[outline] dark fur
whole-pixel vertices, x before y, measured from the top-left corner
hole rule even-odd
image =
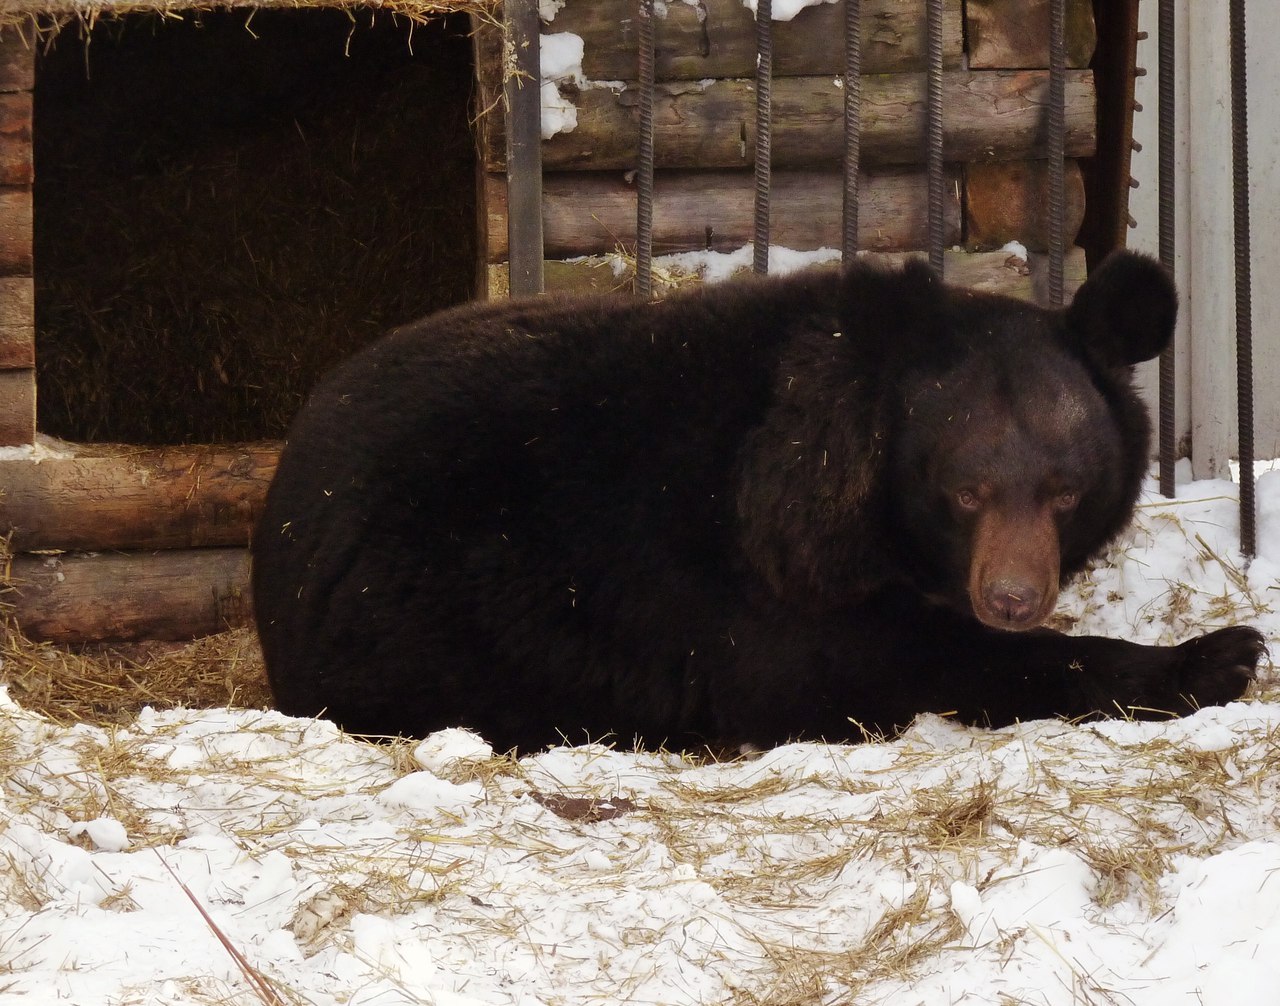
[[[1175,714],[1240,696],[1263,650],[1259,634],[1235,627],[1167,649],[1035,629],[1062,579],[1081,569],[1128,521],[1147,461],[1148,418],[1130,386],[1129,365],[1157,353],[1171,336],[1177,298],[1154,262],[1123,253],[1106,262],[1064,313],[943,286],[924,265],[886,273],[865,266],[712,286],[646,306],[625,299],[544,299],[464,307],[397,330],[329,375],[295,422],[254,541],[254,602],[273,692],[286,713],[329,716],[353,732],[421,734],[446,726],[469,725],[502,748],[609,736],[651,744],[770,744],[797,737],[860,738],[860,725],[892,730],[922,711],[954,712],[972,723],[1160,709]]]

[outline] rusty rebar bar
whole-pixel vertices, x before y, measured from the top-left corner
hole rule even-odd
[[[1231,0],[1229,8],[1232,145],[1236,331],[1237,394],[1240,525],[1241,552],[1250,558],[1256,554],[1253,412],[1251,257],[1246,64],[1247,44],[1244,0]]]
[[[756,19],[757,62],[756,75],[756,133],[754,179],[755,185],[753,251],[753,270],[759,274],[767,274],[769,266],[770,223],[771,151],[772,23],[772,0],[757,0]]]
[[[861,0],[845,0],[845,14],[844,35],[845,51],[843,84],[845,142],[843,168],[842,241],[842,260],[850,264],[857,254],[858,241],[860,147],[861,59]]]
[[[639,130],[637,161],[637,219],[636,272],[635,289],[638,296],[646,300],[652,297],[653,207],[654,201],[654,135],[655,43],[654,0],[640,0],[638,11],[639,30],[638,45]]]

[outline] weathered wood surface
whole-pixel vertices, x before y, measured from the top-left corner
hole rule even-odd
[[[249,550],[228,548],[92,554],[69,553],[55,556],[16,555],[12,560],[6,591],[0,598],[11,609],[19,629],[30,639],[63,642],[190,639],[251,623]]]
[[[1049,67],[1049,0],[965,0],[965,15],[970,67],[976,69]],[[1081,67],[1089,65],[1098,41],[1091,0],[1066,0],[1066,41],[1068,66]]]
[[[75,458],[0,461],[0,537],[11,534],[10,548],[18,552],[39,549],[157,549],[223,545],[246,546],[278,461],[279,444],[260,444],[145,448],[111,445],[77,446]]]
[[[34,180],[32,150],[32,98],[30,92],[0,93],[0,185],[28,185]]]
[[[30,185],[0,188],[0,276],[11,275],[32,275],[32,263],[33,211]]]
[[[29,277],[0,277],[0,370],[33,368],[35,364],[34,347],[34,280]]]
[[[1002,294],[1043,304],[1048,304],[1048,260],[1045,254],[1032,253],[1026,262],[1004,252],[969,252],[949,248],[944,253],[945,280],[950,284]],[[622,272],[615,272],[612,259],[601,256],[570,261],[548,260],[543,264],[548,291],[630,295],[633,288],[634,270],[632,261],[628,259]],[[1086,270],[1085,254],[1082,248],[1071,248],[1065,261],[1065,287],[1068,297],[1084,282]],[[488,266],[485,294],[489,299],[507,297],[509,290],[505,263]],[[658,295],[664,295],[682,286],[700,281],[688,276],[664,275],[660,267],[654,283]],[[867,258],[887,264],[899,264],[911,256],[927,260],[926,252],[867,253]],[[744,276],[751,268],[745,265],[741,271]]]
[[[749,171],[660,172],[655,180],[654,249],[656,253],[697,249],[732,250],[750,241],[753,228],[754,184]],[[598,253],[634,243],[637,194],[621,173],[570,172],[544,176],[544,255],[555,258]],[[922,171],[887,171],[863,175],[860,190],[860,244],[869,250],[890,251],[924,247],[927,240],[927,179]],[[771,242],[798,249],[840,246],[841,178],[839,172],[773,172]],[[487,242],[490,261],[504,261],[507,254],[506,186],[502,176],[485,175],[483,203],[488,209]],[[960,241],[960,175],[952,171],[946,189],[946,243]]]
[[[966,247],[976,251],[1000,247],[1010,240],[1018,240],[1030,249],[1042,251],[1048,248],[1048,173],[1046,160],[967,165],[965,172],[966,196]],[[1069,161],[1066,166],[1065,236],[1068,243],[1074,242],[1084,220],[1086,205],[1086,193],[1083,175],[1077,162]]]
[[[1045,155],[1049,71],[1026,71],[955,71],[945,74],[944,147],[948,160],[1018,159]],[[658,168],[715,168],[748,167],[753,163],[755,139],[755,89],[752,80],[733,79],[708,82],[673,82],[657,85],[654,103],[655,161]],[[839,165],[843,156],[844,93],[837,77],[782,77],[773,83],[772,163],[777,168]],[[637,89],[630,87],[620,92],[596,87],[576,93],[577,127],[542,143],[545,170],[619,169],[636,166],[639,118]],[[861,155],[864,166],[922,163],[926,139],[926,77],[922,74],[897,74],[864,78],[861,108]],[[1068,157],[1087,157],[1095,153],[1095,94],[1091,71],[1072,70],[1066,81],[1066,146]],[[488,171],[505,170],[505,144],[500,116],[484,134],[483,158]]]
[[[0,370],[0,447],[28,445],[34,443],[36,390],[34,369]]]
[[[30,91],[34,86],[35,56],[33,47],[18,30],[10,29],[0,34],[0,92],[19,91]]]
[[[689,80],[754,76],[756,61],[755,16],[738,0],[702,0],[696,5],[676,1],[666,4],[666,13],[655,21],[655,71],[658,80]],[[632,0],[569,0],[552,21],[543,25],[543,34],[573,33],[584,41],[583,74],[589,80],[638,80],[636,3]],[[921,0],[863,0],[862,67],[864,74],[922,71],[927,67],[926,27]],[[774,22],[773,72],[776,77],[843,73],[843,2],[806,7],[790,22]],[[496,94],[501,88],[503,64],[501,30],[475,17],[477,73],[486,91]],[[955,69],[962,64],[963,36],[961,0],[944,0],[943,39],[944,66]]]

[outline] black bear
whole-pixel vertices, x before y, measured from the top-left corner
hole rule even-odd
[[[1149,419],[1131,387],[1130,365],[1157,355],[1173,334],[1177,295],[1158,263],[1123,251],[1103,262],[1063,312],[946,285],[923,263],[886,271],[865,264],[708,286],[652,304],[617,298],[541,298],[462,307],[395,330],[328,375],[295,420],[254,539],[253,603],[276,704],[289,714],[326,715],[354,733],[422,735],[443,726],[469,726],[503,749],[607,737],[652,746],[771,745],[795,738],[861,739],[863,728],[893,731],[923,711],[949,712],[981,725],[1054,716],[1181,714],[1240,696],[1265,648],[1258,631],[1231,627],[1167,648],[1045,630],[1061,580],[1080,570],[1128,521],[1148,462]]]

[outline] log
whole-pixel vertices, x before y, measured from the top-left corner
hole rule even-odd
[[[6,582],[9,589],[0,598],[8,606],[19,629],[30,639],[64,642],[190,639],[252,623],[248,550],[231,548],[96,554],[69,553],[53,556],[14,555]]]
[[[31,277],[0,277],[0,370],[17,369],[29,369],[35,367],[34,344],[34,283]]]
[[[35,57],[34,50],[20,32],[13,28],[7,28],[0,36],[0,92],[29,91],[34,87]]]
[[[280,448],[278,443],[151,448],[105,445],[74,447],[75,457],[0,461],[0,537],[11,533],[10,547],[16,552],[43,549],[160,549],[226,545],[246,547],[277,465]]]
[[[13,275],[32,276],[32,252],[33,216],[31,187],[26,185],[0,188],[0,276]]]
[[[965,0],[965,26],[969,48],[969,66],[975,69],[1017,68],[1043,68],[1049,66],[1049,0]],[[1091,0],[1066,0],[1066,32],[1067,66],[1084,67],[1090,64],[1098,40]]]
[[[1004,252],[973,253],[948,248],[944,254],[945,279],[949,284],[1011,296],[1043,304],[1048,304],[1048,260],[1045,254],[1031,254],[1027,263]],[[628,295],[633,291],[634,265],[629,259],[621,274],[615,273],[611,258],[597,256],[571,261],[548,260],[543,264],[548,292],[565,292]],[[1085,251],[1078,247],[1070,250],[1065,261],[1065,290],[1069,297],[1084,282],[1086,272]],[[491,300],[508,296],[507,266],[503,264],[489,265],[485,296]],[[908,257],[928,258],[924,252],[905,253],[869,253],[868,257],[886,264],[899,264]],[[686,278],[664,286],[660,275],[655,277],[655,289],[660,296],[696,280]],[[751,269],[747,266],[740,271],[744,275]]]
[[[1012,240],[1020,241],[1032,250],[1043,251],[1048,248],[1048,174],[1046,161],[1015,162],[967,165],[966,170],[966,248],[979,251],[997,248]],[[1079,165],[1071,160],[1065,173],[1066,191],[1065,233],[1067,242],[1072,243],[1079,232],[1085,216],[1085,184]]]
[[[0,370],[0,448],[34,444],[35,432],[35,418],[36,386],[34,369]]]
[[[679,2],[666,4],[666,14],[656,22],[655,75],[661,81],[754,76],[756,50],[754,15],[738,0],[704,0],[696,6]],[[543,34],[573,33],[584,41],[583,75],[591,81],[637,80],[638,76],[635,7],[632,0],[571,0],[551,22],[543,22]],[[925,25],[919,0],[863,0],[863,74],[924,71],[927,64]],[[844,3],[833,3],[804,9],[792,22],[774,22],[773,71],[776,77],[843,73],[843,48],[831,40],[843,38]],[[504,72],[502,28],[483,16],[472,15],[476,75],[482,89],[480,108],[485,110],[501,94]],[[943,51],[945,68],[958,68],[963,63],[963,32],[960,0],[945,0]]]
[[[734,250],[751,240],[754,190],[751,172],[659,172],[655,183],[654,248],[657,253],[698,249]],[[545,175],[543,196],[544,254],[552,258],[604,252],[635,241],[636,193],[620,173],[572,172]],[[868,250],[891,251],[924,247],[927,240],[927,184],[924,172],[897,170],[865,174],[860,181],[860,245]],[[798,249],[840,246],[841,178],[839,172],[773,172],[772,201],[772,243]],[[506,186],[501,176],[485,175],[483,201],[488,214],[487,243],[490,261],[504,261],[507,255]],[[946,243],[960,241],[960,173],[951,171],[946,189]]]
[[[0,185],[30,185],[34,178],[32,154],[32,100],[30,92],[0,93]]]
[[[955,71],[945,74],[944,147],[947,160],[1019,159],[1045,155],[1049,71],[1027,71]],[[735,79],[701,83],[675,82],[658,85],[654,100],[656,166],[660,168],[715,168],[748,167],[753,163],[755,139],[755,92],[752,80]],[[782,77],[773,84],[772,164],[777,168],[839,166],[843,156],[843,90],[836,77]],[[545,170],[622,169],[635,167],[638,144],[638,91],[632,86],[620,92],[596,87],[574,95],[579,121],[574,131],[558,134],[541,144]],[[922,74],[897,74],[863,79],[861,155],[865,167],[924,162],[927,77]],[[1072,70],[1066,81],[1066,149],[1069,157],[1091,157],[1095,148],[1095,91],[1090,70]],[[485,133],[483,158],[489,171],[505,170],[505,144],[500,122]]]
[[[703,0],[695,6],[681,1],[666,4],[666,16],[657,20],[656,74],[659,81],[753,78],[756,64],[754,17],[738,0]],[[583,76],[592,81],[637,80],[638,73],[633,0],[571,0],[551,22],[543,25],[544,34],[570,32],[584,38]],[[863,75],[925,71],[927,64],[925,25],[920,0],[863,0]],[[775,77],[843,74],[843,2],[806,8],[792,22],[775,22],[773,69]],[[478,88],[478,139],[481,151],[502,151],[502,87],[505,76],[501,28],[485,17],[472,15],[473,48]],[[943,51],[945,68],[958,70],[963,62],[962,0],[945,0]]]
[[[681,2],[667,3],[666,16],[656,19],[656,73],[658,80],[745,77],[754,75],[756,52],[754,15],[738,0],[702,0],[697,6]],[[632,0],[570,0],[551,22],[544,25],[544,33],[570,32],[584,38],[583,74],[590,80],[633,80],[638,77],[636,5]],[[920,0],[862,0],[862,56],[865,75],[925,70],[927,63],[926,27]],[[776,77],[843,73],[844,3],[825,3],[803,9],[792,21],[774,23],[773,73]],[[963,42],[960,0],[945,0],[943,27],[944,66],[961,66]]]

